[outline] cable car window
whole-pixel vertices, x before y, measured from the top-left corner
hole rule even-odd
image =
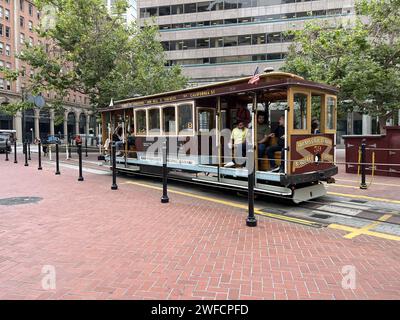
[[[326,119],[327,123],[326,122],[327,129],[332,130],[336,129],[335,128],[335,114],[336,102],[335,98],[331,97],[328,97],[327,100],[327,115]]]
[[[308,97],[306,94],[300,93],[295,93],[294,96],[294,115],[293,128],[295,129],[299,129],[303,130],[307,128],[307,103]]]
[[[193,108],[192,104],[184,104],[178,106],[178,129],[180,134],[192,134],[193,132]]]
[[[147,134],[146,123],[146,111],[144,110],[140,110],[135,112],[136,120],[136,133],[140,135],[145,135]]]
[[[175,107],[173,106],[169,106],[171,107],[167,107],[163,108],[163,128],[164,134],[168,135],[172,135],[176,134],[176,126],[175,111]]]
[[[149,109],[148,113],[149,121],[149,133],[152,134],[159,134],[160,132],[160,109],[156,108],[157,109]]]
[[[214,129],[214,114],[213,110],[200,110],[199,113],[199,132],[208,132]]]

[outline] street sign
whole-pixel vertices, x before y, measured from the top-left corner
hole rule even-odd
[[[43,108],[45,106],[45,102],[44,98],[40,95],[34,97],[34,104],[39,108]]]

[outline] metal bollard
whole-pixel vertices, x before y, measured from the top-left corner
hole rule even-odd
[[[115,142],[112,142],[112,184],[111,189],[113,190],[117,190],[118,188],[116,181],[116,147]]]
[[[78,144],[78,148],[79,164],[79,176],[78,181],[84,181],[84,179],[82,173],[82,145],[80,144]]]
[[[27,141],[25,141],[23,147],[25,158],[25,162],[24,166],[29,166],[28,159],[27,145]]]
[[[42,170],[41,155],[41,142],[39,142],[38,145],[38,170]]]
[[[72,159],[72,139],[71,142],[68,143],[68,147],[69,157],[67,158]]]
[[[168,159],[167,148],[167,144],[165,141],[162,148],[162,153],[163,165],[162,169],[163,181],[163,194],[161,198],[161,203],[167,203],[169,202],[168,191],[168,185],[167,187],[168,181],[168,174],[167,163]]]
[[[366,158],[366,140],[364,139],[362,140],[361,149],[361,178],[360,189],[367,189],[368,187],[366,183],[366,164],[365,166]]]
[[[246,225],[249,227],[256,227],[257,225],[257,219],[255,218],[254,209],[254,194],[255,172],[255,168],[254,163],[255,165],[254,156],[254,149],[253,145],[249,145],[247,152],[248,157],[247,161],[248,177],[248,216],[246,220]]]
[[[85,157],[88,157],[88,149],[87,140],[87,136],[85,139]]]
[[[61,174],[59,168],[59,146],[57,142],[56,144],[56,170],[55,175],[59,175]]]
[[[17,156],[17,140],[15,140],[14,143],[14,163],[16,164],[18,163]]]
[[[28,160],[31,160],[31,152],[30,147],[30,143],[28,140]]]
[[[7,139],[6,138],[5,145],[5,153],[6,157],[5,161],[9,161],[8,152],[8,144],[9,140]]]

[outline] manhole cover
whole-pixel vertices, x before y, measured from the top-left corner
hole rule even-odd
[[[331,217],[332,216],[321,214],[314,214],[310,216],[316,218],[321,219],[327,219]]]
[[[14,197],[12,198],[8,198],[0,199],[0,205],[7,206],[11,206],[27,204],[36,203],[42,200],[42,198],[38,197]]]

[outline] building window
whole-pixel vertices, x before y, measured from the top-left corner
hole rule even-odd
[[[3,18],[4,10],[2,6],[0,6],[0,18]]]
[[[33,38],[31,37],[29,37],[29,45],[32,46],[33,46],[34,42]]]
[[[9,37],[10,39],[11,33],[10,27],[6,26],[5,29],[5,35],[8,39]]]
[[[24,17],[20,16],[20,27],[23,28],[24,28]]]
[[[2,78],[0,78],[0,89],[3,90],[4,90],[4,79]]]
[[[4,48],[4,45],[1,41],[0,44],[0,53],[2,56]]]
[[[29,4],[29,10],[28,8],[29,12],[29,15],[32,16],[33,14],[33,5],[31,4]]]
[[[5,18],[8,22],[10,19],[10,11],[7,9],[5,9]]]
[[[24,9],[24,0],[20,0],[20,10],[23,11]]]
[[[6,55],[9,56],[11,55],[11,49],[10,45],[6,45]]]
[[[6,81],[6,88],[7,90],[11,90],[11,82],[10,81]]]
[[[4,25],[2,24],[0,24],[0,36],[4,36]]]
[[[24,44],[25,40],[25,35],[22,33],[20,33],[20,44]]]
[[[6,63],[6,68],[10,70],[11,68],[11,63],[9,62]]]
[[[33,31],[33,22],[31,21],[28,22],[29,30],[32,31]]]

